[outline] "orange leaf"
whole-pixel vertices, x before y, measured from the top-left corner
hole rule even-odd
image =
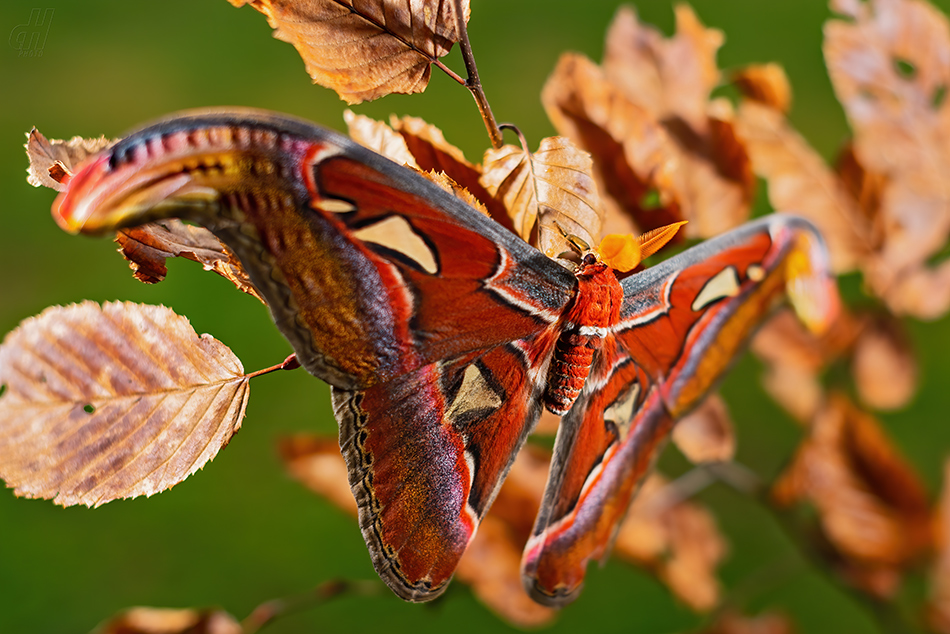
[[[907,404],[913,396],[917,387],[917,363],[906,334],[897,318],[883,316],[869,320],[855,343],[852,362],[852,371],[857,389],[862,401],[875,409],[897,409]]]
[[[0,399],[0,476],[21,496],[53,499],[57,504],[98,506],[114,499],[150,495],[170,488],[201,468],[225,446],[240,427],[248,397],[248,380],[239,361],[227,347],[207,335],[197,336],[186,319],[166,308],[125,303],[88,303],[52,308],[23,322],[6,337],[0,349],[0,383],[7,387]]]
[[[299,52],[313,81],[336,91],[347,103],[354,104],[394,93],[414,93],[424,91],[429,81],[432,63],[447,54],[458,39],[453,2],[392,0],[307,0],[296,2],[285,0],[228,0],[236,7],[249,4],[266,16],[276,38],[292,44]],[[469,1],[462,1],[465,22],[469,18]]]
[[[760,103],[783,114],[787,114],[791,104],[792,95],[789,80],[783,68],[774,62],[764,64],[754,64],[744,67],[733,73],[732,80],[742,94],[752,100]]]
[[[419,169],[419,165],[415,160],[402,136],[385,123],[366,116],[357,114],[348,109],[344,113],[344,119],[347,124],[349,136],[358,143],[397,163]]]
[[[707,629],[703,630],[701,634],[793,634],[795,630],[787,616],[777,613],[765,613],[752,617],[741,615],[728,608],[719,616],[714,624]]]
[[[850,20],[830,20],[825,27],[824,53],[831,81],[855,134],[855,155],[868,171],[882,175],[889,183],[881,204],[883,267],[898,275],[906,268],[919,266],[946,244],[950,229],[950,184],[945,177],[950,168],[950,105],[944,97],[950,81],[950,28],[946,15],[928,3],[918,0],[875,0],[852,7]]]
[[[814,149],[788,124],[782,113],[767,106],[749,101],[741,103],[736,120],[737,132],[748,148],[754,170],[769,182],[768,194],[770,202],[775,209],[804,215],[817,225],[828,244],[834,269],[838,273],[853,270],[872,248],[865,219],[856,202]]]
[[[900,570],[916,560],[931,546],[930,515],[926,492],[913,468],[899,454],[875,420],[840,395],[833,395],[814,420],[809,435],[799,448],[790,467],[775,485],[772,495],[779,505],[788,505],[800,500],[808,500],[816,507],[823,531],[842,559],[843,571],[853,582],[880,596],[888,596],[895,589],[893,581]]]
[[[200,263],[207,270],[211,270],[232,282],[237,288],[266,304],[233,252],[212,233],[203,227],[188,225],[175,218],[118,231],[115,241],[120,245],[119,252],[128,260],[136,278],[145,283],[158,283],[167,275],[166,258],[181,257]]]
[[[736,449],[736,440],[734,428],[725,401],[717,394],[712,394],[704,400],[698,408],[678,421],[672,432],[672,441],[681,452],[694,464],[729,461],[733,459]]]
[[[665,479],[658,474],[652,474],[644,483],[616,537],[615,550],[618,557],[649,569],[680,599],[696,611],[709,611],[720,602],[720,585],[715,575],[716,567],[725,555],[727,547],[710,513],[698,504],[679,500],[671,505],[666,502],[667,485]]]

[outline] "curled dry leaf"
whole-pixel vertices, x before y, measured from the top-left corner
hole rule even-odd
[[[945,97],[950,81],[950,29],[946,16],[930,4],[919,0],[873,0],[850,8],[851,20],[830,20],[825,27],[824,55],[835,92],[855,133],[855,154],[868,171],[881,175],[889,181],[881,206],[882,239],[881,256],[884,261],[877,273],[898,276],[906,269],[918,267],[944,246],[950,233],[950,184],[945,177],[950,169],[950,104]],[[884,280],[878,286],[889,286]]]
[[[717,393],[706,398],[698,408],[678,421],[672,432],[672,441],[681,452],[694,464],[729,461],[733,459],[736,449],[736,440],[734,428],[725,402]]]
[[[715,574],[717,566],[726,554],[727,546],[711,514],[699,504],[687,501],[678,501],[669,505],[666,479],[654,473],[644,483],[616,537],[615,550],[618,557],[649,569],[681,600],[694,610],[707,611],[715,607],[720,599],[720,584]]]
[[[398,118],[392,117],[389,125],[348,111],[344,115],[352,138],[361,144],[399,163],[413,167],[465,201],[509,229],[514,228],[503,203],[492,195],[480,184],[481,168],[468,161],[461,150],[446,141],[441,130],[419,118],[409,117]],[[432,174],[444,174],[443,178]]]
[[[935,544],[936,554],[931,571],[930,595],[928,599],[927,610],[927,621],[933,630],[942,634],[950,633],[950,460],[946,460],[944,466],[943,487],[936,511],[935,526]]]
[[[188,225],[176,219],[170,219],[118,231],[116,238],[120,253],[128,260],[136,278],[150,284],[162,281],[167,274],[166,258],[181,257],[200,263],[207,270],[211,270],[232,282],[238,289],[266,303],[253,284],[240,262],[230,249],[208,230],[203,227]]]
[[[289,0],[228,0],[236,7],[249,4],[266,16],[275,37],[291,44],[298,50],[313,81],[336,91],[347,103],[354,104],[395,93],[414,93],[424,91],[429,80],[432,63],[448,53],[460,37],[456,29],[455,3],[435,0],[309,0],[294,3]],[[469,15],[469,1],[462,0],[463,19],[467,22]]]
[[[860,321],[845,310],[841,310],[838,317],[827,332],[820,336],[816,336],[807,330],[791,311],[783,310],[778,313],[761,328],[752,341],[751,349],[767,365],[763,383],[767,392],[798,421],[804,424],[810,423],[820,407],[824,394],[819,378],[820,373],[830,362],[850,351],[861,330]]]
[[[736,131],[748,149],[755,172],[768,181],[768,194],[770,202],[775,209],[790,211],[806,216],[819,227],[828,244],[834,270],[839,273],[853,271],[871,250],[871,241],[866,220],[857,203],[816,151],[791,127],[781,112],[760,103],[745,101],[740,105],[736,119]]]
[[[754,64],[741,68],[732,74],[732,81],[744,96],[783,114],[787,114],[790,108],[792,97],[791,87],[787,76],[781,65],[774,63]]]
[[[208,335],[198,336],[186,320],[166,308],[125,303],[83,304],[51,308],[23,322],[6,337],[0,349],[0,383],[7,388],[0,398],[0,477],[21,496],[49,498],[60,504],[97,506],[111,500],[153,494],[174,486],[213,458],[240,428],[248,397],[248,380],[239,361],[228,348]]]
[[[61,192],[65,189],[65,179],[71,175],[77,165],[90,155],[95,154],[115,143],[114,139],[108,139],[103,136],[89,139],[75,136],[69,140],[49,140],[34,127],[27,135],[26,151],[29,161],[27,182],[36,187],[45,186]]]
[[[606,205],[605,233],[637,233],[664,226],[683,219],[681,207],[685,195],[679,156],[665,130],[642,108],[633,103],[616,87],[609,82],[600,68],[583,56],[571,53],[562,55],[555,70],[545,84],[542,94],[542,102],[549,117],[560,134],[568,137],[592,155],[597,186]]]
[[[602,210],[592,171],[591,156],[563,137],[549,137],[542,140],[537,151],[533,154],[524,149],[509,145],[486,151],[481,182],[490,193],[503,201],[516,231],[524,240],[529,241],[537,224],[537,248],[550,257],[557,257],[560,253],[571,250],[565,235],[579,238],[592,248],[600,237],[602,222]]]
[[[357,114],[348,109],[344,113],[344,119],[347,125],[349,136],[358,143],[399,164],[419,169],[419,166],[409,149],[404,139],[386,123],[378,121],[364,115]]]
[[[459,563],[456,573],[458,579],[470,586],[478,599],[505,620],[520,627],[537,627],[553,620],[557,612],[533,602],[523,589],[520,571],[521,552],[530,533],[546,479],[550,455],[527,447],[519,455],[489,513],[482,521],[476,535]],[[348,483],[347,469],[336,440],[312,435],[299,435],[282,441],[280,447],[282,457],[290,472],[310,489],[325,497],[352,516],[356,518],[357,508]]]
[[[893,594],[901,570],[919,558],[931,545],[930,513],[926,493],[918,476],[885,435],[878,422],[841,395],[832,395],[814,420],[808,436],[799,448],[790,466],[773,488],[773,500],[782,507],[805,499],[815,506],[823,532],[839,557],[843,573],[850,582],[865,590],[883,598]]]
[[[900,408],[907,404],[915,393],[917,385],[917,363],[908,337],[897,319],[883,315],[867,320],[854,346],[852,362],[852,371],[859,396],[864,403],[873,408],[887,410]]]
[[[219,610],[174,609],[145,607],[136,607],[122,612],[96,628],[92,634],[242,634],[243,630],[239,622],[232,616],[226,612]]]

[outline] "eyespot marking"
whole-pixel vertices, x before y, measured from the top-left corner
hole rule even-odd
[[[765,277],[765,271],[763,267],[756,264],[752,264],[747,267],[746,272],[747,278],[755,282],[761,282]]]
[[[333,213],[348,213],[356,210],[356,206],[349,202],[341,199],[326,198],[317,200],[313,203],[313,206],[321,210]]]
[[[620,442],[624,440],[629,432],[640,391],[640,386],[638,382],[634,382],[625,395],[619,398],[604,411],[603,417],[605,422],[610,422],[617,428]]]

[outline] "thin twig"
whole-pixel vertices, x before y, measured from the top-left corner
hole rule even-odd
[[[248,379],[254,378],[260,376],[281,370],[293,370],[299,368],[300,364],[295,354],[290,354],[282,363],[256,371],[246,375]]]
[[[371,596],[379,593],[381,586],[377,581],[361,581],[331,580],[320,585],[307,592],[291,597],[271,600],[261,604],[257,607],[242,621],[241,626],[243,634],[255,634],[267,625],[282,616],[309,608],[321,605],[338,596],[347,595]]]
[[[462,6],[462,0],[454,0],[455,12],[455,17],[461,52],[467,72],[468,78],[465,84],[472,94],[486,127],[493,148],[498,149],[504,144],[501,132],[496,122],[479,78],[478,73],[465,22]]]

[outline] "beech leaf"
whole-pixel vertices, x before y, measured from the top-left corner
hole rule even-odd
[[[432,63],[448,53],[460,37],[456,29],[455,3],[436,0],[305,0],[298,2],[287,0],[229,0],[236,8],[248,4],[266,16],[276,38],[292,44],[301,56],[314,83],[333,89],[346,103],[355,104],[394,93],[410,94],[424,91],[429,81]],[[469,0],[463,0],[464,21],[469,21]]]
[[[917,364],[907,335],[896,318],[879,317],[868,321],[855,343],[852,361],[852,370],[856,387],[862,401],[872,408],[884,410],[897,409],[907,404],[913,396],[917,387]]]
[[[233,252],[206,228],[186,224],[175,218],[118,231],[115,240],[120,245],[119,252],[128,260],[136,278],[150,284],[162,281],[167,273],[166,258],[181,257],[200,263],[207,270],[213,271],[232,282],[237,288],[266,304]]]
[[[36,187],[45,186],[61,192],[65,189],[64,174],[67,178],[84,159],[110,146],[117,141],[103,136],[89,139],[75,136],[68,140],[49,140],[34,127],[27,135],[27,142],[25,146],[29,162],[27,182]]]
[[[663,476],[654,473],[645,481],[616,537],[615,550],[618,557],[651,570],[680,599],[696,611],[707,611],[719,604],[720,584],[715,574],[717,566],[726,554],[727,546],[710,512],[695,502],[677,501],[671,505],[666,503],[667,483]]]
[[[697,409],[678,421],[673,430],[671,439],[678,449],[694,464],[729,461],[733,459],[736,451],[736,439],[733,424],[724,400],[716,393],[706,398]]]
[[[787,114],[790,108],[792,97],[791,87],[787,76],[784,70],[779,64],[773,63],[754,64],[741,68],[732,74],[732,81],[744,96],[782,113]]]
[[[824,533],[841,558],[843,571],[856,585],[881,597],[887,597],[894,591],[899,572],[931,546],[931,523],[926,492],[918,476],[889,440],[875,419],[858,408],[842,395],[833,395],[815,418],[808,436],[799,448],[790,466],[773,488],[773,499],[780,505],[789,505],[800,500],[807,500],[815,506]]]
[[[601,234],[602,210],[593,175],[590,155],[579,149],[569,140],[563,137],[550,137],[542,140],[536,153],[530,153],[516,146],[508,145],[486,152],[481,182],[491,194],[500,198],[504,201],[517,233],[528,242],[537,224],[538,248],[551,258],[569,249],[565,235],[575,236],[593,247]]]
[[[53,499],[57,504],[97,506],[115,499],[154,494],[176,485],[212,459],[240,428],[249,393],[248,382],[240,362],[226,346],[207,335],[198,336],[185,318],[167,308],[126,303],[85,303],[63,307],[52,307],[25,321],[7,335],[0,349],[0,383],[6,388],[0,399],[0,475],[19,496]]]
[[[397,163],[419,169],[419,166],[409,149],[403,137],[385,123],[366,116],[357,114],[348,109],[344,113],[344,119],[348,127],[348,134],[356,142]]]

